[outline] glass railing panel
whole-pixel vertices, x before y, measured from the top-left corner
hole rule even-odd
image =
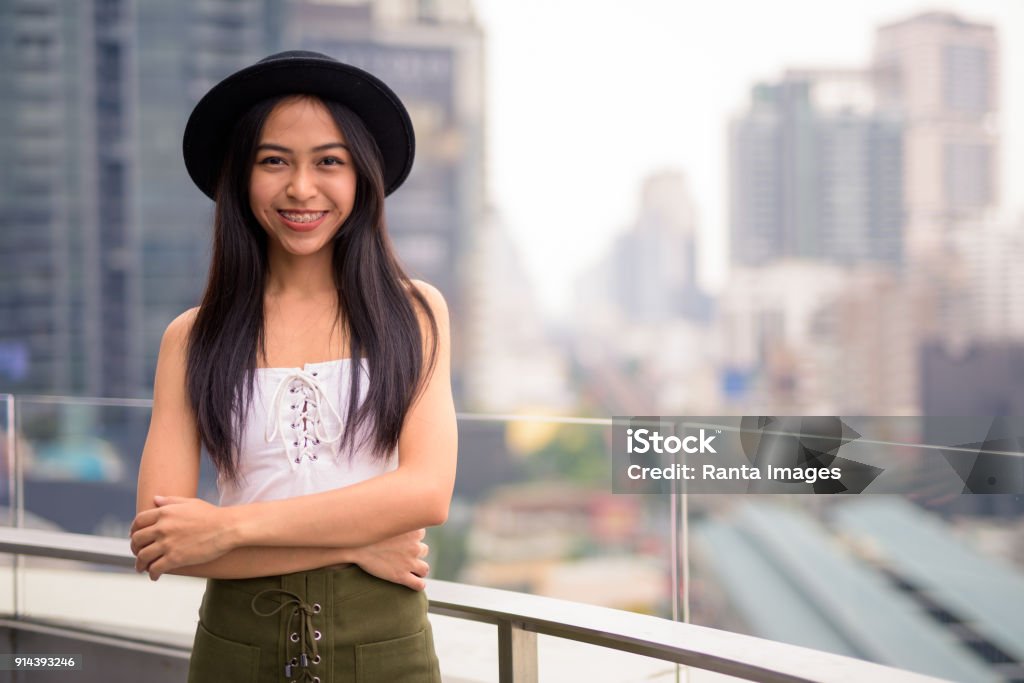
[[[118,401],[36,397],[19,397],[17,404],[19,435],[18,455],[21,460],[24,527],[125,538],[135,513],[135,491],[139,460],[148,425],[149,409],[146,402]]]
[[[1000,446],[997,461],[987,462],[983,438],[965,438],[960,445],[975,443],[974,453],[950,452],[950,443],[913,429],[899,429],[890,441],[866,439],[842,445],[840,456],[886,470],[863,495],[776,494],[691,495],[687,501],[691,534],[689,598],[693,623],[819,649],[957,681],[1005,680],[1024,673],[1024,551],[1024,497],[1017,494],[965,494],[967,484],[994,486],[1024,471],[1024,460]],[[989,465],[992,471],[979,479],[971,469]],[[924,424],[918,417],[906,421]]]
[[[626,496],[612,493],[609,454],[611,421],[550,418],[493,418],[485,416],[463,416],[459,421],[459,472],[448,523],[429,532],[432,573],[436,578],[594,604],[671,618],[673,614],[671,583],[672,567],[671,499],[667,496]]]
[[[136,510],[136,489],[139,465],[150,419],[150,402],[145,400],[83,399],[64,397],[18,397],[17,410],[19,429],[18,451],[22,466],[24,522],[26,527],[126,538]],[[207,464],[203,467],[199,488],[200,498],[216,500],[213,469]]]
[[[15,471],[16,433],[13,428],[11,416],[14,412],[15,400],[13,395],[0,393],[0,524],[13,525],[15,517],[12,501],[14,493]],[[0,615],[7,616],[13,615],[15,611],[15,590],[14,567],[15,559],[12,555],[0,554]]]
[[[15,520],[14,510],[12,506],[12,501],[14,496],[15,476],[14,468],[15,464],[14,456],[17,446],[16,433],[13,428],[12,419],[16,404],[14,395],[0,393],[0,523],[12,526]]]

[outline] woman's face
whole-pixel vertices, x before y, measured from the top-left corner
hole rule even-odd
[[[271,239],[271,249],[280,248],[293,255],[310,255],[318,252],[328,244],[351,213],[355,201],[357,176],[344,136],[320,100],[308,97],[288,97],[276,105],[264,124],[257,148],[249,189],[251,210]]]

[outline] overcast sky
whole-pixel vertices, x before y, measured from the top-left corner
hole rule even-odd
[[[715,287],[725,279],[727,118],[745,107],[752,83],[777,78],[789,67],[857,67],[869,63],[876,26],[930,10],[952,11],[969,20],[993,23],[1000,33],[1002,66],[1003,204],[1009,216],[1024,213],[1024,131],[1014,122],[1024,120],[1024,0],[947,0],[938,4],[909,0],[860,0],[856,2],[716,0],[710,3],[674,0],[474,0],[487,37],[489,179],[491,198],[520,249],[549,314],[565,308],[574,275],[598,258],[615,234],[631,222],[644,176],[660,169],[675,167],[688,175],[703,243],[702,265],[704,281]]]

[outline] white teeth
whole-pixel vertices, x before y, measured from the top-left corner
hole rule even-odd
[[[312,222],[319,219],[326,214],[326,212],[308,213],[291,213],[282,211],[278,211],[281,215],[290,221],[300,223],[305,223]]]

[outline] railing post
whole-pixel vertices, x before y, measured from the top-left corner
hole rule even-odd
[[[502,620],[498,624],[499,654],[499,683],[538,683],[537,648],[537,636],[535,632],[524,630],[522,623]]]

